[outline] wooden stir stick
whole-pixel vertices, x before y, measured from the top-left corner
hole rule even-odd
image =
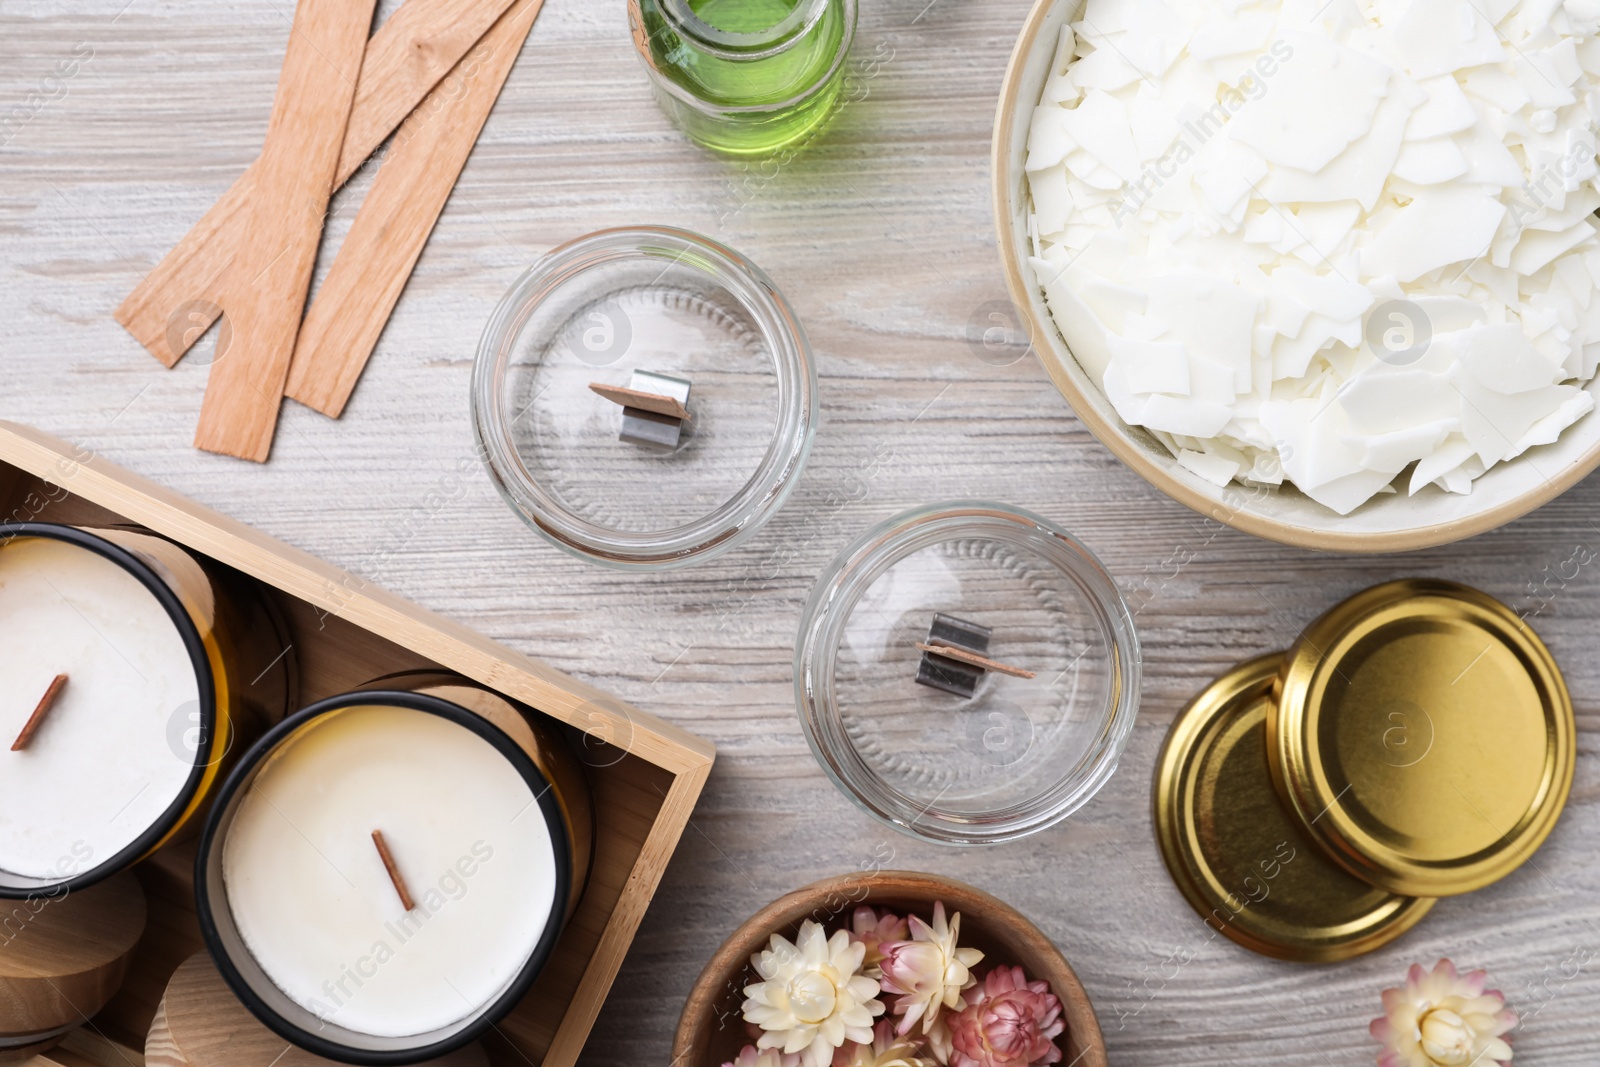
[[[61,691],[68,681],[68,675],[60,672],[51,682],[11,747],[11,751],[16,752],[24,750],[43,723]]]
[[[407,0],[367,43],[331,192],[341,187],[504,12],[512,0]],[[222,279],[230,262],[243,253],[250,236],[245,229],[262,162],[258,158],[117,308],[114,316],[155,358],[172,367],[218,318]],[[186,319],[174,325],[174,315],[188,304]]]
[[[543,0],[516,0],[475,47],[421,104],[401,128],[306,317],[295,350],[286,395],[333,418],[340,416],[413,270],[542,7]]]
[[[211,367],[194,443],[202,449],[263,462],[270,452],[285,380],[301,320],[376,0],[299,0],[244,228],[247,239],[223,281],[221,301],[233,329],[230,350]]]

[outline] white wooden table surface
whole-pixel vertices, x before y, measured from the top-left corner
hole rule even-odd
[[[688,145],[658,113],[631,48],[622,0],[550,0],[346,414],[339,423],[287,404],[272,462],[262,468],[194,451],[189,444],[205,382],[200,359],[164,371],[111,319],[112,308],[253,158],[263,134],[288,30],[289,0],[0,0],[0,415],[53,431],[713,739],[721,758],[588,1046],[587,1063],[664,1063],[683,997],[705,959],[740,920],[773,898],[816,877],[882,862],[961,877],[1012,902],[1058,941],[1094,997],[1115,1064],[1367,1064],[1376,1052],[1365,1026],[1413,959],[1484,966],[1528,1018],[1515,1037],[1518,1064],[1591,1066],[1600,1052],[1600,803],[1600,565],[1562,566],[1600,552],[1600,479],[1592,478],[1531,517],[1461,545],[1396,558],[1346,558],[1288,549],[1228,531],[1216,534],[1126,470],[1080,426],[1032,357],[1005,367],[983,361],[966,339],[970,320],[1004,295],[989,215],[987,155],[995,96],[1027,0],[864,0],[856,53],[865,94],[809,153],[773,174],[727,164]],[[1579,710],[1578,780],[1563,821],[1532,863],[1485,892],[1446,901],[1395,946],[1333,967],[1268,962],[1208,933],[1171,885],[1156,849],[1148,810],[1151,767],[1172,715],[1208,679],[1239,658],[1278,648],[1337,597],[1403,574],[1467,579],[1524,611],[1532,582],[1549,587],[1537,626],[1566,670]],[[811,333],[822,375],[823,421],[812,458],[790,506],[751,542],[708,566],[664,576],[624,577],[561,555],[520,525],[481,474],[445,509],[423,505],[471,451],[467,396],[471,356],[484,319],[508,283],[548,247],[594,229],[661,221],[700,230],[752,256],[785,290]],[[997,850],[953,851],[913,842],[873,824],[823,778],[797,728],[791,692],[793,642],[802,603],[821,567],[864,527],[914,504],[977,495],[1036,509],[1080,535],[1127,587],[1151,578],[1155,595],[1138,617],[1146,654],[1143,706],[1120,772],[1065,826]],[[336,199],[329,245],[350,225],[362,187]]]

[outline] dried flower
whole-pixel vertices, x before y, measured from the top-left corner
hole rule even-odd
[[[1060,1002],[1044,981],[1029,982],[1021,967],[997,966],[966,998],[966,1006],[948,1020],[952,1049],[950,1067],[1026,1067],[1057,1062],[1063,1056],[1052,1040],[1065,1029]]]
[[[852,917],[851,939],[865,946],[864,969],[869,976],[875,976],[883,957],[881,947],[884,943],[908,939],[908,925],[906,920],[887,911],[877,912],[871,907],[861,906],[856,909]]]
[[[880,965],[882,990],[898,995],[893,1012],[900,1016],[899,1033],[908,1033],[920,1018],[925,1035],[937,1019],[941,1007],[959,1010],[962,1004],[961,993],[975,983],[969,969],[982,960],[983,954],[975,949],[957,947],[961,914],[956,912],[947,924],[943,903],[935,903],[932,926],[913,915],[909,920],[911,939],[882,944],[883,959]]]
[[[745,987],[744,1018],[762,1028],[758,1049],[779,1049],[786,1054],[800,1053],[803,1067],[828,1067],[835,1051],[848,1040],[868,1045],[873,1040],[873,1019],[885,1011],[878,999],[879,982],[860,974],[865,948],[841,929],[828,938],[819,924],[806,920],[793,944],[777,933],[771,936],[769,949],[753,955],[750,961],[763,981]]]
[[[939,1067],[949,1067],[954,1052],[948,1022],[953,1016],[954,1012],[943,1012],[925,1032],[926,1052]]]
[[[892,1022],[884,1018],[876,1024],[873,1031],[873,1041],[869,1044],[850,1043],[844,1046],[835,1053],[832,1067],[927,1067],[927,1061],[917,1055],[917,1049],[914,1041],[897,1033]]]
[[[1449,959],[1440,959],[1430,973],[1417,964],[1410,966],[1404,987],[1383,990],[1384,1017],[1372,1021],[1369,1032],[1385,1046],[1377,1061],[1380,1067],[1486,1067],[1511,1061],[1512,1049],[1502,1036],[1517,1024],[1517,1014],[1507,1007],[1500,991],[1485,990],[1487,973],[1479,969],[1460,976]]]
[[[759,1049],[752,1045],[745,1045],[734,1060],[724,1063],[722,1067],[799,1067],[801,1058],[797,1055],[786,1055],[775,1049]]]

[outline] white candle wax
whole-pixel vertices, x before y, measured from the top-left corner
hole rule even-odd
[[[467,1019],[499,996],[519,973],[551,919],[556,873],[554,844],[532,790],[513,765],[483,738],[449,719],[413,709],[363,704],[317,718],[269,756],[235,814],[223,845],[223,876],[229,909],[244,941],[263,971],[292,1000],[326,1020],[362,1034],[406,1038]],[[417,906],[406,912],[370,835],[380,830]]]
[[[177,800],[193,768],[194,752],[182,746],[183,733],[197,722],[199,688],[193,665],[177,627],[160,602],[137,578],[114,562],[84,547],[46,538],[26,537],[0,544],[0,814],[0,871],[59,881],[104,862],[136,840]],[[56,674],[70,676],[36,733],[22,751],[9,751]]]

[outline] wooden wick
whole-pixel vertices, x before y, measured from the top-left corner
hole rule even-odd
[[[399,897],[404,909],[408,912],[414,909],[415,903],[380,830],[374,829],[371,834],[372,839],[393,885]]]
[[[1020,668],[1007,665],[958,647],[950,645],[920,642],[915,646],[921,651],[930,653],[986,670],[1024,679],[1036,678],[1036,673]]]
[[[68,680],[68,675],[60,672],[52,681],[11,747],[12,752],[24,750],[40,727],[54,704],[60,692]]]
[[[685,421],[693,421],[685,405],[675,397],[592,381],[588,386],[590,390],[611,401],[625,407],[631,407]]]

